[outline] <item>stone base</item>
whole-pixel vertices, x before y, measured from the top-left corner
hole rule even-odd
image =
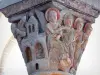
[[[30,75],[72,75],[74,74],[66,73],[68,72],[56,71],[44,71],[40,72],[36,72]]]

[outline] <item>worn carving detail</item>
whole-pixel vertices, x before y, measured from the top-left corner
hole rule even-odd
[[[81,18],[77,18],[75,21],[74,25],[76,29],[75,36],[75,46],[74,59],[74,67],[78,65],[80,59],[81,47],[82,44],[84,40],[82,39],[83,33],[83,31],[82,31],[84,23],[82,19]]]
[[[65,6],[69,6],[76,9],[81,12],[85,11],[83,12],[88,14],[86,15],[90,15],[95,17],[96,16],[97,16],[98,11],[94,9],[92,9],[94,8],[90,6],[92,5],[89,5],[81,1],[75,0],[57,0],[55,1],[59,1],[65,5]],[[90,10],[90,11],[89,12],[89,10]]]
[[[83,38],[84,41],[81,47],[83,51],[82,52],[85,50],[86,45],[88,41],[89,35],[90,35],[92,30],[91,23],[86,23],[86,24],[83,30],[84,31]]]
[[[89,35],[90,35],[92,30],[92,26],[90,25],[95,22],[95,18],[97,18],[100,12],[100,10],[95,8],[94,6],[90,5],[87,3],[85,3],[80,0],[23,0],[19,2],[6,7],[1,9],[0,10],[8,19],[12,24],[11,27],[12,32],[14,36],[17,40],[25,62],[27,67],[28,74],[31,75],[76,75],[76,71],[80,61],[82,55],[85,49],[86,45],[88,41]]]
[[[22,38],[26,36],[26,29],[25,28],[26,16],[25,16],[21,19],[20,20],[18,23],[14,23],[11,25],[11,29],[14,35],[14,36],[18,41],[18,43],[20,43],[22,39]]]
[[[52,1],[61,3],[63,5],[72,9],[77,12],[90,16],[94,18],[98,17],[98,15],[100,11],[100,10],[96,9],[95,7],[81,1],[77,0],[22,0],[21,2],[11,5],[1,10],[6,16],[7,17],[8,17],[15,14],[25,10],[29,9],[34,6],[44,3],[45,4],[47,2],[52,2]]]
[[[10,20],[15,23],[12,23],[11,28],[15,38],[16,38],[18,42],[23,56],[27,66],[28,73],[31,74],[39,70],[42,71],[48,71],[51,73],[52,73],[52,69],[56,73],[60,72],[60,74],[64,75],[71,74],[75,75],[76,73],[77,67],[80,61],[81,57],[82,54],[85,49],[86,43],[87,45],[88,38],[92,30],[91,23],[89,23],[85,20],[81,18],[74,15],[72,11],[66,11],[64,12],[65,8],[64,10],[60,10],[52,7],[42,11],[38,10],[27,12],[27,14],[22,14],[21,17],[14,18],[14,20],[11,18]]]

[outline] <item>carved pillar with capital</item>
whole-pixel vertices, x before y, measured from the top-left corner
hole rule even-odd
[[[76,0],[23,0],[19,2],[5,7],[1,9],[2,13],[7,17],[12,24],[11,27],[12,32],[14,36],[18,42],[19,46],[26,64],[28,73],[30,75],[75,75],[79,63],[82,55],[84,51],[90,34],[92,30],[92,23],[96,22],[95,21],[95,18],[97,18],[100,12],[99,9],[96,8],[89,4],[82,1]]]

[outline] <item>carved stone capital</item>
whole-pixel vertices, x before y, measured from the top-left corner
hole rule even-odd
[[[8,16],[9,22],[12,22],[11,29],[14,36],[17,40],[24,59],[26,64],[29,75],[42,75],[40,74],[47,75],[75,75],[79,63],[82,55],[85,49],[86,45],[88,41],[89,36],[92,30],[91,24],[95,22],[95,18],[97,18],[100,12],[99,10],[92,6],[81,1],[77,0],[24,0],[20,2],[9,6],[5,8],[1,9],[1,10],[7,18]]]

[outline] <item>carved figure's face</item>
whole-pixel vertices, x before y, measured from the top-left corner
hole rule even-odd
[[[90,33],[91,35],[92,27],[89,27],[88,29],[87,27],[86,33],[89,37]]]
[[[57,12],[53,10],[49,12],[48,16],[49,22],[55,22],[53,23],[57,22]]]
[[[83,23],[79,21],[77,23],[77,30],[81,31],[83,28]]]
[[[65,21],[65,25],[67,25],[71,27],[73,23],[73,19],[69,16],[70,17],[67,17]]]

